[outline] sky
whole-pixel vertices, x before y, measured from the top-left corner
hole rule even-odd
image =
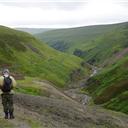
[[[128,21],[128,0],[0,0],[0,25],[2,25],[12,27],[18,27],[39,28],[65,28],[83,26],[93,25],[104,24],[110,24],[115,23],[124,22]]]

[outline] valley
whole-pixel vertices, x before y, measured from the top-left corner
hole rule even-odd
[[[17,86],[15,89],[16,94],[14,95],[15,111],[15,120],[7,120],[3,119],[2,105],[0,108],[0,127],[5,128],[127,128],[128,126],[128,75],[128,66],[127,31],[128,33],[127,22],[113,25],[103,25],[57,30],[48,30],[42,33],[42,32],[34,36],[26,32],[12,29],[4,26],[0,26],[0,69],[7,68],[11,71],[13,76],[17,79]],[[33,29],[29,30],[33,32]]]
[[[81,88],[84,88],[80,86],[80,85],[87,82],[86,81],[90,78],[82,80],[77,83],[78,85],[70,89],[63,90],[55,86],[55,85],[48,81],[44,80],[38,80],[35,78],[30,79],[27,83],[23,81],[19,81],[19,87],[17,88],[22,88],[22,86],[29,86],[30,83],[30,88],[33,85],[40,89],[43,95],[28,94],[24,94],[20,92],[15,94],[14,100],[15,102],[15,113],[16,119],[14,120],[6,121],[2,123],[3,127],[10,128],[11,128],[10,125],[13,128],[58,128],[79,128],[77,127],[84,128],[93,128],[91,127],[98,128],[124,128],[128,127],[128,116],[122,113],[109,110],[103,108],[103,107],[94,104],[92,98],[87,94],[81,92]],[[95,73],[96,68],[92,68],[92,74],[89,76],[92,77]],[[2,115],[2,108],[0,108],[0,112]],[[3,117],[0,117],[1,121]]]
[[[128,53],[127,49],[128,35],[128,22],[123,22],[125,23],[120,23],[108,25],[99,25],[89,26],[74,28],[55,30],[49,31],[45,33],[34,35],[41,40],[45,40],[47,45],[51,46],[56,49],[61,51],[59,48],[64,44],[68,44],[68,47],[63,51],[61,52],[66,52],[66,53],[75,55],[83,59],[85,63],[88,63],[98,68],[99,72],[98,74],[93,76],[87,80],[86,85],[87,85],[82,91],[86,93],[87,92],[92,96],[95,103],[103,106],[110,109],[123,112],[128,114],[128,82],[127,84],[128,72],[127,70],[128,68],[127,64],[128,60]],[[84,81],[82,85],[85,85]],[[73,87],[76,84],[74,83]],[[84,65],[84,63],[81,64]]]

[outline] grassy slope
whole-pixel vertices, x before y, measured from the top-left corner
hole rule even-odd
[[[110,25],[92,26],[78,28],[66,29],[58,30],[54,30],[40,34],[35,35],[39,38],[39,39],[44,40],[50,45],[54,47],[63,51],[71,53],[76,49],[81,49],[81,50],[83,53],[82,58],[87,59],[85,60],[91,63],[100,64],[107,60],[107,59],[120,52],[128,46],[127,44],[128,38],[127,39],[128,29],[128,24],[127,22],[125,23],[116,24]]]
[[[104,104],[105,107],[108,108],[115,110],[120,111],[127,113],[128,113],[128,79],[127,81],[128,75],[128,69],[127,71],[128,65],[128,37],[127,39],[128,33],[128,23],[124,23],[126,24],[121,24],[120,27],[119,27],[112,31],[99,38],[97,38],[97,42],[99,43],[95,48],[91,49],[86,57],[86,60],[90,62],[101,66],[105,66],[105,67],[102,72],[98,75],[90,79],[90,81],[88,81],[89,86],[88,88],[89,92],[93,95],[95,103],[100,104]]]
[[[123,54],[123,50],[127,49],[128,47],[128,37],[127,39],[128,33],[128,23],[123,23],[125,24],[120,24],[120,26],[119,26],[115,29],[114,29],[110,32],[105,34],[105,35],[100,37],[96,39],[97,45],[93,48],[89,50],[87,56],[86,55],[86,60],[92,63],[99,64],[101,64],[108,60],[107,59],[111,61],[114,58],[115,60],[115,56],[117,58]],[[126,51],[125,54],[127,53]],[[111,57],[111,60],[110,59]]]
[[[128,79],[128,57],[126,57],[122,59],[117,63],[112,66],[110,66],[106,68],[99,74],[92,78],[88,80],[88,87],[86,88],[90,93],[93,97],[96,104],[104,104],[105,107],[108,108],[115,110],[120,111],[127,113],[128,113]]]
[[[76,49],[80,49],[88,51],[96,46],[98,42],[96,41],[97,37],[104,35],[107,32],[111,31],[116,28],[120,26],[122,24],[117,24],[113,25],[103,25],[91,26],[75,28],[66,29],[54,30],[43,33],[37,34],[36,36],[40,39],[45,41],[46,42],[50,45],[60,50],[71,53]]]
[[[128,37],[127,39],[128,31],[128,23],[124,23],[120,24],[107,26],[105,26],[106,28],[101,29],[97,30],[97,27],[104,27],[102,26],[97,26],[96,29],[93,25],[92,29],[94,27],[91,31],[88,36],[85,36],[86,33],[83,28],[79,28],[80,31],[74,31],[74,29],[62,30],[63,31],[61,34],[59,30],[50,31],[52,32],[47,32],[46,35],[50,33],[55,32],[53,35],[51,34],[50,36],[54,36],[50,39],[57,38],[57,33],[59,38],[60,37],[62,36],[64,41],[67,37],[67,39],[71,39],[74,42],[69,42],[70,46],[67,51],[69,50],[72,52],[75,47],[81,48],[83,50],[87,51],[85,58],[88,61],[98,65],[101,65],[106,62],[107,63],[105,64],[110,63],[100,74],[92,78],[91,79],[88,84],[89,84],[88,91],[93,95],[95,103],[100,104],[104,104],[105,107],[119,111],[123,112],[128,113],[128,90],[128,85],[127,87],[128,82],[127,80],[128,74],[127,67],[128,61],[127,54],[128,56],[128,51],[123,54],[122,55],[122,51],[127,50],[128,44]],[[97,37],[93,35],[93,31],[97,33],[99,32],[100,33],[95,35],[97,35]],[[75,42],[75,40],[80,42],[81,41],[81,43],[79,43]],[[73,31],[76,34],[71,35]],[[82,43],[84,42],[82,40],[83,40],[87,43]],[[74,43],[76,45],[71,45]],[[115,59],[118,58],[117,60]]]
[[[72,56],[57,51],[49,47],[45,44],[36,39],[32,36],[30,34],[14,30],[6,27],[0,26],[0,66],[1,68],[5,67],[9,67],[11,69],[16,72],[20,72],[26,75],[40,77],[51,81],[55,83],[60,87],[65,85],[70,79],[69,75],[71,71],[81,67],[80,64],[83,60],[79,58],[71,55]],[[86,72],[86,71],[82,69],[82,72]]]
[[[43,38],[50,43],[53,43],[55,39],[59,38],[64,41],[64,42],[69,41],[69,48],[65,50],[72,52],[76,47],[86,51],[86,55],[83,57],[89,62],[97,65],[104,66],[105,64],[106,68],[100,74],[90,79],[91,80],[87,83],[89,84],[88,91],[93,95],[95,103],[98,104],[104,104],[105,107],[119,111],[123,112],[128,113],[128,79],[127,81],[128,76],[128,72],[127,68],[128,62],[128,56],[127,58],[128,52],[128,23],[123,23],[121,24],[104,26],[95,26],[87,28],[82,28],[71,29],[63,30],[56,30],[49,32],[44,33],[44,35],[40,38],[44,39]],[[50,40],[46,39],[50,36]],[[52,41],[53,38],[53,42]]]

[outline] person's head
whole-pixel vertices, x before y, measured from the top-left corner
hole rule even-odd
[[[8,77],[10,73],[8,69],[3,69],[3,73],[2,71],[3,76]]]

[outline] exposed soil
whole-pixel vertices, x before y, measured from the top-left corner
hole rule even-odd
[[[49,90],[50,93],[51,91],[51,96],[47,97],[41,96],[35,96],[24,94],[16,94],[14,98],[15,104],[15,119],[13,120],[5,120],[4,118],[5,123],[7,123],[13,126],[13,128],[127,128],[128,126],[128,116],[124,114],[115,112],[108,110],[102,108],[98,106],[92,106],[88,105],[89,101],[89,97],[83,94],[80,97],[79,90],[69,90],[64,92],[56,88],[48,82],[44,81],[33,81],[35,82],[43,86],[41,87]],[[0,107],[0,117],[2,120],[3,116],[2,111],[2,107]],[[83,98],[84,97],[86,102],[84,105],[84,102],[77,97]],[[73,95],[75,94],[77,95],[74,99]],[[1,127],[4,128],[8,128],[6,127]]]

